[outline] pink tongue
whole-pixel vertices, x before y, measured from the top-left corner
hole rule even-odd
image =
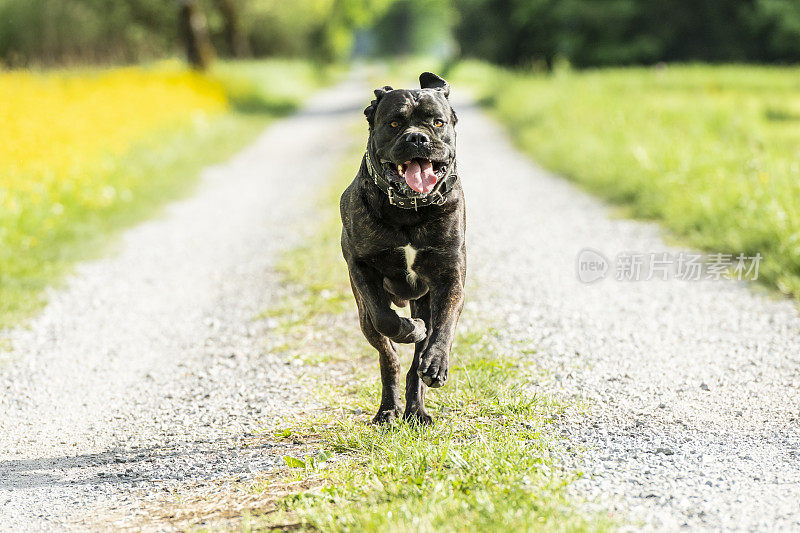
[[[433,169],[430,161],[424,161],[421,166],[416,160],[412,160],[407,166],[404,176],[406,183],[414,190],[420,193],[428,193],[433,189],[437,181],[437,177]]]

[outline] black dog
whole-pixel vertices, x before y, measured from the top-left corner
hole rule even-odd
[[[448,101],[449,87],[448,82],[427,71],[420,76],[420,90],[393,90],[389,85],[374,91],[376,98],[364,111],[369,124],[368,145],[358,174],[342,195],[340,205],[343,226],[342,249],[346,261],[364,336],[379,351],[383,398],[373,423],[389,423],[402,413],[398,380],[400,370],[396,343],[416,343],[413,362],[406,378],[404,418],[426,424],[433,422],[424,407],[425,386],[439,388],[447,381],[449,356],[457,322],[461,314],[466,270],[465,225],[465,204],[462,189],[456,173],[455,132],[456,116]],[[399,316],[389,305],[403,307],[411,301],[411,319]]]

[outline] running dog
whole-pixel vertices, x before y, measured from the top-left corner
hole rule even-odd
[[[368,143],[358,173],[341,197],[340,209],[343,226],[341,244],[358,310],[362,333],[379,354],[382,389],[381,403],[373,423],[388,424],[399,417],[425,425],[433,423],[424,406],[425,387],[437,388],[446,384],[448,374],[449,357],[457,323],[463,307],[466,270],[465,226],[465,201],[456,168],[456,115],[449,102],[450,85],[434,73],[424,72],[419,77],[421,89],[397,89],[387,86],[374,90],[375,98],[364,111],[369,125]],[[405,409],[401,406],[400,368],[396,343],[415,343],[414,358],[406,377]],[[399,316],[390,306],[405,307],[410,302],[411,319]]]

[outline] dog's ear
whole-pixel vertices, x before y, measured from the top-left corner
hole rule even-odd
[[[435,74],[430,72],[424,72],[419,76],[420,86],[423,89],[435,89],[443,92],[445,97],[449,97],[450,87],[447,81]]]
[[[371,101],[370,105],[364,110],[364,114],[366,117],[371,127],[374,123],[374,115],[378,104],[382,97],[389,92],[394,89],[388,85],[381,88],[374,90],[375,99]]]

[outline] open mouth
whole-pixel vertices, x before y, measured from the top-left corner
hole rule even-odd
[[[401,163],[396,163],[389,161],[382,161],[386,177],[392,181],[400,182],[404,184],[409,188],[419,194],[426,194],[432,191],[439,180],[444,178],[447,166],[445,162],[419,158],[415,158]]]

